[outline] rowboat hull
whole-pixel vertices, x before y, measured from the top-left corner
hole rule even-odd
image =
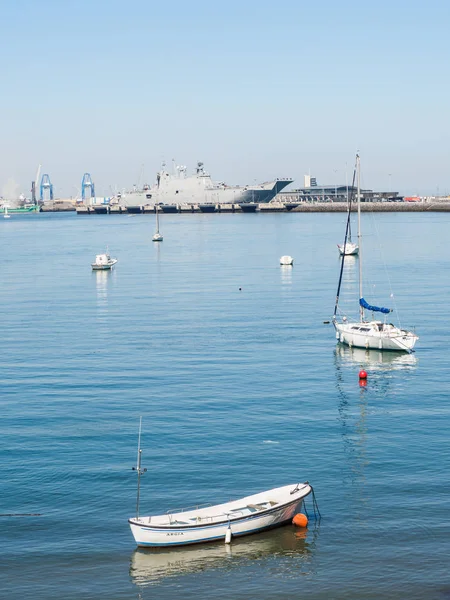
[[[162,516],[156,517],[141,517],[137,519],[129,519],[130,527],[138,547],[151,547],[174,546],[201,543],[225,539],[229,527],[232,537],[243,536],[280,526],[291,521],[305,497],[311,493],[311,487],[307,484],[292,484],[240,500],[225,504],[189,512],[166,515],[167,524],[152,524],[161,521]],[[278,493],[280,489],[285,491],[283,497]],[[271,498],[278,499],[271,502]]]

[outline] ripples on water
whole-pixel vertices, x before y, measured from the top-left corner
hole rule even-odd
[[[448,598],[448,451],[448,320],[449,283],[442,275],[447,270],[447,215],[399,213],[364,217],[367,234],[364,258],[370,276],[366,284],[374,302],[393,294],[403,325],[416,326],[421,338],[415,355],[404,356],[336,347],[331,325],[322,324],[332,314],[339,265],[336,243],[341,241],[344,217],[336,214],[214,215],[169,215],[161,217],[164,244],[151,244],[152,217],[45,215],[16,216],[0,224],[2,333],[0,452],[2,462],[1,513],[41,513],[40,517],[1,517],[2,567],[9,576],[2,586],[6,598],[162,598],[185,597],[298,598],[300,593],[312,598]],[[143,479],[141,512],[165,512],[167,507],[206,501],[218,502],[306,478],[314,484],[324,519],[304,532],[289,527],[236,541],[228,550],[223,544],[152,552],[136,550],[126,520],[135,510],[135,461],[139,414],[144,417],[143,464],[149,469]],[[107,246],[120,259],[114,272],[90,272],[90,261]],[[345,265],[342,303],[353,303],[358,259]],[[387,269],[373,258],[379,245],[375,230],[379,229]],[[294,267],[280,268],[277,260],[286,253],[295,257]],[[363,367],[369,372],[367,387],[358,386],[358,370]],[[434,242],[416,245],[424,237]],[[385,286],[387,272],[393,287]]]

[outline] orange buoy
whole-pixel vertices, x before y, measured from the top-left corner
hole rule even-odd
[[[306,527],[308,524],[308,519],[305,514],[299,513],[293,517],[292,523],[297,526],[300,527]]]
[[[365,370],[361,370],[359,373],[359,379],[367,379],[367,372]]]

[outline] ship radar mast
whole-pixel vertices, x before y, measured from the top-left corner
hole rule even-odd
[[[204,163],[200,161],[197,163],[196,173],[198,177],[209,177],[209,175],[204,169]]]

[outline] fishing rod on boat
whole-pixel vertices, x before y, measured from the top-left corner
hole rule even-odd
[[[147,468],[141,468],[141,464],[142,450],[140,446],[141,439],[142,421],[142,416],[140,419],[138,441],[137,462],[136,466],[131,469],[136,471],[138,476],[137,490],[136,511],[136,519],[140,518],[139,517],[139,513],[140,491],[140,478],[143,473],[147,472]]]
[[[342,257],[341,265],[338,284],[335,306],[333,315],[333,319],[335,320],[337,312],[340,292],[343,274],[344,263],[345,255],[345,250],[350,230],[351,213],[351,209],[352,201],[354,197],[355,183],[357,168],[355,163],[352,181],[352,189],[349,200],[348,205],[347,222],[343,248],[344,250]]]

